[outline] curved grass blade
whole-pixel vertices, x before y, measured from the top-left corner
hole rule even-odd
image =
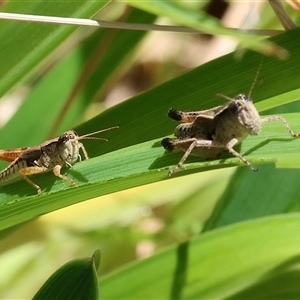
[[[259,219],[225,227],[199,236],[189,242],[187,259],[188,263],[186,280],[181,287],[183,292],[182,299],[223,299],[228,298],[237,299],[241,295],[248,296],[244,299],[253,299],[255,294],[260,300],[259,295],[264,295],[263,299],[278,299],[282,295],[286,295],[285,299],[300,292],[298,281],[291,281],[291,269],[299,278],[299,251],[298,246],[300,238],[299,228],[300,224],[299,213]],[[146,297],[150,299],[165,299],[169,298],[176,261],[176,247],[170,248],[143,261],[132,264],[117,272],[100,278],[102,295],[103,299],[141,299]],[[256,293],[249,298],[253,289]],[[279,278],[283,281],[277,285]]]
[[[32,187],[22,180],[1,188],[0,201],[3,205],[0,211],[0,229],[4,229],[57,209],[102,195],[158,181],[169,179],[167,175],[169,167],[176,165],[182,155],[181,153],[166,153],[160,145],[160,140],[154,140],[145,143],[122,149],[85,161],[75,164],[73,168],[64,173],[77,182],[78,187],[74,188],[62,180],[58,179],[51,173],[42,174],[30,177],[42,188],[42,194],[37,196]],[[300,139],[291,139],[282,124],[274,123],[267,123],[260,135],[254,137],[250,137],[243,142],[239,151],[254,165],[269,163],[276,163],[285,164],[292,160],[295,167],[300,167]],[[192,173],[238,165],[244,165],[237,159],[226,153],[223,158],[209,161],[202,160],[196,157],[190,157],[185,164],[186,170],[182,170],[176,173],[174,177],[181,176]],[[298,121],[300,113],[284,115],[292,127],[300,131]]]

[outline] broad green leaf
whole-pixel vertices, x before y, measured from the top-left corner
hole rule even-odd
[[[284,216],[270,217],[229,226],[203,234],[184,244],[178,249],[172,247],[148,259],[130,265],[116,273],[100,278],[102,299],[165,299],[169,298],[176,299],[223,299],[227,298],[240,299],[246,294],[246,299],[289,299],[299,293],[298,280],[291,281],[291,275],[295,274],[293,278],[298,278],[299,249],[300,235],[299,231],[300,221],[299,214],[291,214]],[[176,270],[181,272],[182,279],[177,277]],[[174,287],[175,282],[180,286]],[[280,278],[280,284],[276,284]],[[255,293],[251,294],[254,289]]]
[[[300,190],[299,179],[300,173],[299,169],[277,169],[272,165],[266,165],[259,168],[259,175],[249,172],[244,168],[238,169],[232,177],[224,193],[220,199],[216,208],[204,228],[204,231],[234,223],[250,219],[259,218],[265,216],[278,214],[290,211],[299,201],[299,196]]]
[[[36,192],[32,186],[22,180],[3,187],[0,196],[0,200],[3,206],[0,211],[0,229],[4,229],[45,213],[98,196],[162,180],[166,180],[169,167],[174,167],[181,158],[182,153],[166,153],[160,145],[160,140],[155,140],[122,149],[76,164],[64,174],[75,180],[78,185],[77,189],[50,173],[32,176],[33,181],[42,187],[43,194],[34,196]],[[300,139],[292,139],[280,122],[268,123],[260,135],[246,139],[241,146],[240,151],[252,164],[273,163],[287,164],[292,159],[295,168],[300,166]],[[185,175],[191,173],[243,164],[240,160],[227,155],[220,159],[207,161],[194,157],[189,158],[185,165],[186,170],[178,171],[173,177]],[[300,130],[298,122],[300,114],[294,114],[284,115],[293,128]],[[253,171],[247,168],[249,172]]]
[[[98,249],[91,258],[76,259],[65,264],[54,273],[50,277],[43,285],[33,298],[35,300],[40,299],[44,300],[47,299],[51,300],[56,299],[60,299],[65,300],[70,299],[93,299],[98,300],[99,298],[97,275],[96,270],[98,269],[100,262],[100,252]]]
[[[46,24],[41,24],[26,22],[20,22],[8,20],[0,20],[0,38],[2,42],[0,61],[0,97],[4,94],[22,79],[61,43],[69,36],[79,28],[77,26]],[[8,1],[1,9],[1,11],[18,13],[67,17],[90,18],[110,1],[86,1],[82,0],[74,2],[50,2],[30,1]]]

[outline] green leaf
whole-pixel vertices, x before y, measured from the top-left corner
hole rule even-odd
[[[222,196],[219,200],[216,208],[204,227],[204,231],[209,230],[230,224],[247,220],[290,211],[299,201],[299,196],[300,188],[299,183],[300,169],[275,169],[273,164],[259,167],[259,174],[248,172],[246,168],[241,168],[236,171]]]
[[[0,37],[2,44],[0,63],[0,97],[4,94],[26,75],[70,35],[79,28],[75,26],[47,24],[38,24],[36,23],[1,20],[0,25],[1,30]],[[82,0],[74,2],[56,2],[54,6],[52,2],[28,1],[10,1],[0,9],[4,12],[10,12],[28,14],[56,16],[67,17],[90,18],[110,1],[86,1]]]
[[[179,162],[182,154],[166,153],[159,143],[160,140],[155,140],[123,149],[76,164],[64,174],[78,182],[78,187],[74,188],[68,183],[50,174],[43,174],[30,177],[34,182],[41,186],[43,191],[41,195],[33,195],[37,192],[26,182],[22,180],[3,187],[0,196],[1,203],[5,204],[0,211],[0,229],[4,229],[45,213],[98,196],[154,182],[168,179],[168,170]],[[278,161],[281,165],[292,159],[294,166],[300,166],[300,139],[292,139],[280,123],[266,124],[263,132],[258,136],[250,137],[243,142],[240,151],[253,165]],[[227,155],[223,158],[209,161],[204,161],[196,157],[189,158],[185,165],[186,170],[177,171],[173,177],[181,176],[192,173],[244,164],[238,159]],[[300,114],[284,115],[292,127],[297,128]],[[253,172],[248,167],[247,172]],[[285,146],[285,153],[281,150]]]
[[[46,299],[60,299],[65,300],[70,299],[84,299],[82,300],[91,299],[98,300],[99,296],[98,287],[97,273],[96,271],[100,263],[100,252],[99,249],[90,257],[72,260],[61,267],[54,273],[49,278],[44,284],[33,298],[34,300],[41,299],[45,300]]]
[[[244,299],[243,295],[248,299],[281,299],[284,291],[285,299],[292,299],[288,296],[295,296],[299,291],[298,281],[291,281],[291,275],[295,274],[293,278],[298,278],[299,248],[300,234],[298,229],[300,225],[299,213],[283,216],[270,217],[229,226],[206,233],[199,236],[187,243],[185,251],[178,251],[173,247],[141,262],[135,263],[116,273],[100,278],[101,286],[101,294],[103,299],[141,299],[146,297],[150,299],[165,299],[170,297],[174,283],[180,284],[179,293],[172,295],[174,299],[224,299],[230,297],[234,299]],[[177,281],[175,270],[183,267],[180,272],[187,272],[182,281]],[[181,265],[176,265],[176,258]],[[279,277],[281,282],[277,285]],[[251,294],[254,289],[255,293]]]

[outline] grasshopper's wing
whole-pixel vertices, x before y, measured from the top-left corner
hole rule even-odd
[[[32,161],[39,159],[42,153],[41,147],[44,147],[54,143],[57,142],[58,138],[57,138],[44,142],[41,146],[27,147],[26,147],[11,149],[0,150],[0,160],[11,162],[18,158],[21,158],[28,161]]]
[[[23,152],[31,148],[29,147],[21,147],[23,148],[8,149],[4,150],[0,150],[0,160],[8,161],[9,162],[13,162],[13,161],[21,156]]]
[[[210,109],[197,111],[185,112],[172,108],[168,111],[168,116],[173,119],[182,123],[191,123],[198,119],[205,119],[212,120],[218,115],[226,109],[228,108],[228,104],[224,105],[223,105],[215,107]]]
[[[34,147],[30,147],[26,149],[26,150],[21,153],[20,158],[24,160],[29,164],[27,165],[31,165],[40,158],[42,154],[42,150],[40,146],[36,146]]]
[[[207,110],[199,111],[197,117],[196,116],[195,120],[200,119],[213,119],[220,114],[225,110],[228,108],[228,104],[224,105],[223,105],[212,108]]]
[[[214,131],[217,122],[216,117],[219,115],[228,108],[228,105],[221,105],[223,106],[218,106],[211,109],[195,112],[198,113],[196,117],[192,123],[196,130],[204,133],[208,135],[207,136]]]
[[[212,139],[215,133],[217,124],[218,124],[218,119],[217,117],[225,111],[228,107],[227,103],[226,105],[219,106],[205,111],[200,111],[200,112],[195,120],[193,121],[192,126],[196,134],[195,136],[201,139],[205,139],[210,140]]]

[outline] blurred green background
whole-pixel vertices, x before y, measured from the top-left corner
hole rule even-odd
[[[0,268],[5,275],[0,278],[0,299],[30,299],[54,271],[69,260],[90,255],[97,249],[101,250],[101,264],[98,272],[101,298],[107,299],[166,299],[226,299],[299,299],[299,276],[298,265],[300,240],[299,229],[299,141],[291,139],[281,124],[267,124],[259,137],[249,137],[239,149],[255,164],[259,164],[259,173],[253,173],[247,168],[237,168],[239,161],[229,155],[212,162],[190,157],[186,163],[187,170],[180,171],[172,179],[167,178],[168,169],[179,161],[181,154],[166,153],[159,145],[160,139],[173,133],[176,123],[167,118],[167,109],[173,107],[184,110],[199,110],[223,104],[216,94],[223,93],[230,96],[249,91],[262,57],[261,52],[270,54],[263,61],[258,80],[251,95],[262,114],[284,113],[294,129],[299,132],[299,65],[298,28],[281,34],[271,42],[226,28],[283,29],[269,3],[164,1],[148,2],[121,1],[33,2],[29,1],[17,2],[8,1],[1,6],[1,11],[42,15],[87,18],[131,23],[181,25],[203,30],[205,34],[196,34],[106,29],[0,20],[2,48],[0,55],[0,95],[1,149],[36,145],[73,127],[82,134],[117,125],[121,128],[103,134],[110,142],[88,141],[84,143],[92,159],[74,166],[74,172],[66,171],[67,175],[76,179],[76,171],[86,177],[75,189],[48,173],[32,177],[43,189],[43,195],[38,197],[26,182],[21,181],[0,189],[0,223],[1,227]],[[285,4],[288,15],[298,24],[297,11]],[[283,54],[288,54],[285,60],[277,59]]]

